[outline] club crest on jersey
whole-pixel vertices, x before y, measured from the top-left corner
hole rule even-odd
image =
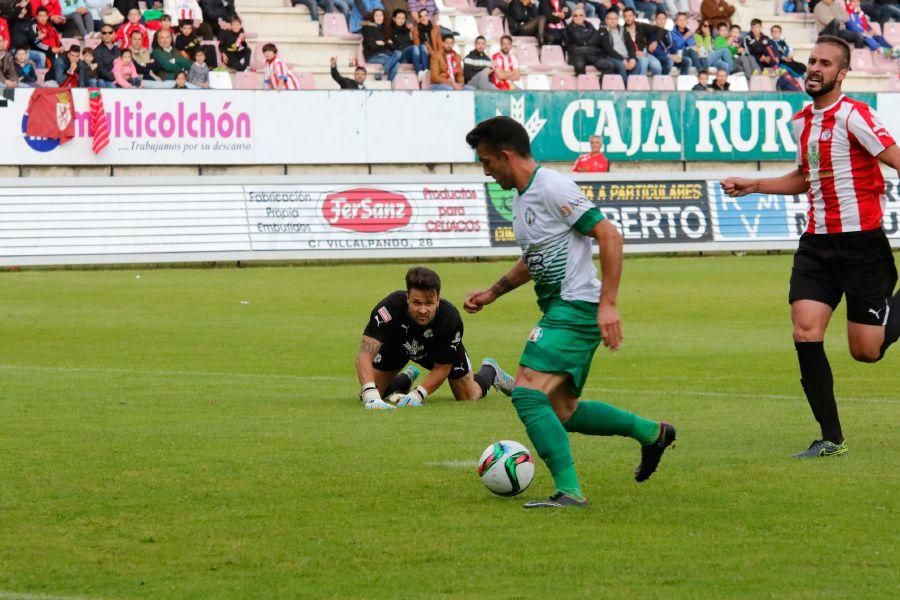
[[[390,313],[386,307],[382,306],[382,307],[378,309],[377,313],[381,316],[382,320],[378,325],[385,324],[391,321],[391,317]],[[375,321],[378,322],[377,316]]]
[[[543,335],[543,331],[541,327],[537,326],[537,327],[533,328],[528,337],[528,342],[537,342],[541,339]]]
[[[428,329],[423,332],[423,337],[426,338],[432,338],[434,334],[432,329]]]
[[[534,224],[536,220],[536,215],[532,208],[528,208],[525,213],[525,218],[526,224],[530,226]]]
[[[822,141],[827,141],[831,139],[832,135],[832,133],[830,129],[824,129],[820,137],[821,142]]]

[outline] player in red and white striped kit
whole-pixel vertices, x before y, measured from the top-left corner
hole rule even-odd
[[[881,223],[886,199],[879,161],[900,170],[900,150],[869,105],[843,96],[840,87],[849,70],[850,48],[842,39],[824,35],[818,39],[810,55],[805,89],[814,102],[796,114],[792,123],[798,144],[797,169],[779,178],[759,179],[728,178],[721,182],[724,192],[734,197],[752,193],[777,194],[807,194],[809,200],[808,225],[795,254],[789,293],[794,339],[805,393],[823,435],[795,458],[839,456],[847,453],[834,396],[832,373],[823,347],[825,332],[833,312],[844,294],[847,298],[848,339],[851,355],[860,362],[876,362],[882,358],[888,346],[900,337],[900,294],[892,296],[898,277],[891,249]]]
[[[300,90],[299,82],[287,66],[277,55],[278,49],[274,44],[268,43],[263,46],[263,54],[265,58],[265,84],[270,88],[276,90]]]

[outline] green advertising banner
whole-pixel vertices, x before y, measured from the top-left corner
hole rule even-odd
[[[790,125],[791,117],[811,99],[804,93],[693,93],[599,92],[594,93],[550,92],[498,93],[475,94],[476,122],[498,115],[510,116],[524,125],[529,132],[535,157],[542,161],[573,161],[581,154],[589,151],[589,139],[593,134],[603,137],[604,153],[612,162],[645,160],[664,161],[696,160],[735,161],[784,161],[793,159],[796,151]],[[853,93],[853,97],[876,107],[877,94]]]

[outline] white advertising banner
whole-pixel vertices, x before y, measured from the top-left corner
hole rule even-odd
[[[460,134],[474,126],[474,102],[471,94],[422,92],[372,93],[329,91],[281,92],[225,90],[102,90],[102,96],[110,133],[110,145],[97,156],[91,150],[92,137],[87,89],[73,89],[76,113],[75,139],[61,146],[56,140],[26,137],[25,133],[31,89],[13,89],[12,98],[0,101],[0,165],[110,165],[311,164],[472,162],[473,154]]]

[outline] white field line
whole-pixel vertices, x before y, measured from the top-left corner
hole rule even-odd
[[[40,594],[25,593],[6,591],[0,590],[0,600],[92,600],[82,596],[64,596]]]
[[[317,376],[253,373],[196,371],[144,370],[117,368],[91,367],[70,367],[6,365],[0,364],[0,371],[37,371],[83,373],[110,373],[144,375],[215,377],[219,378],[276,379],[290,381],[352,381],[356,379],[351,376]],[[678,389],[641,390],[612,387],[587,387],[584,391],[632,395],[707,397],[778,400],[797,400],[803,398],[798,394],[773,394],[701,391]],[[653,381],[664,381],[674,379],[683,379],[700,382],[743,379],[739,377],[718,376],[697,378],[688,376],[651,378],[645,377],[612,377],[603,375],[604,380]],[[900,404],[900,399],[875,397],[866,398],[839,396],[838,401],[845,401],[890,404]],[[774,377],[745,377],[744,380],[772,380],[785,378]]]
[[[441,461],[426,462],[425,465],[430,466],[458,469],[476,469],[478,465],[476,461],[458,460],[447,460]]]

